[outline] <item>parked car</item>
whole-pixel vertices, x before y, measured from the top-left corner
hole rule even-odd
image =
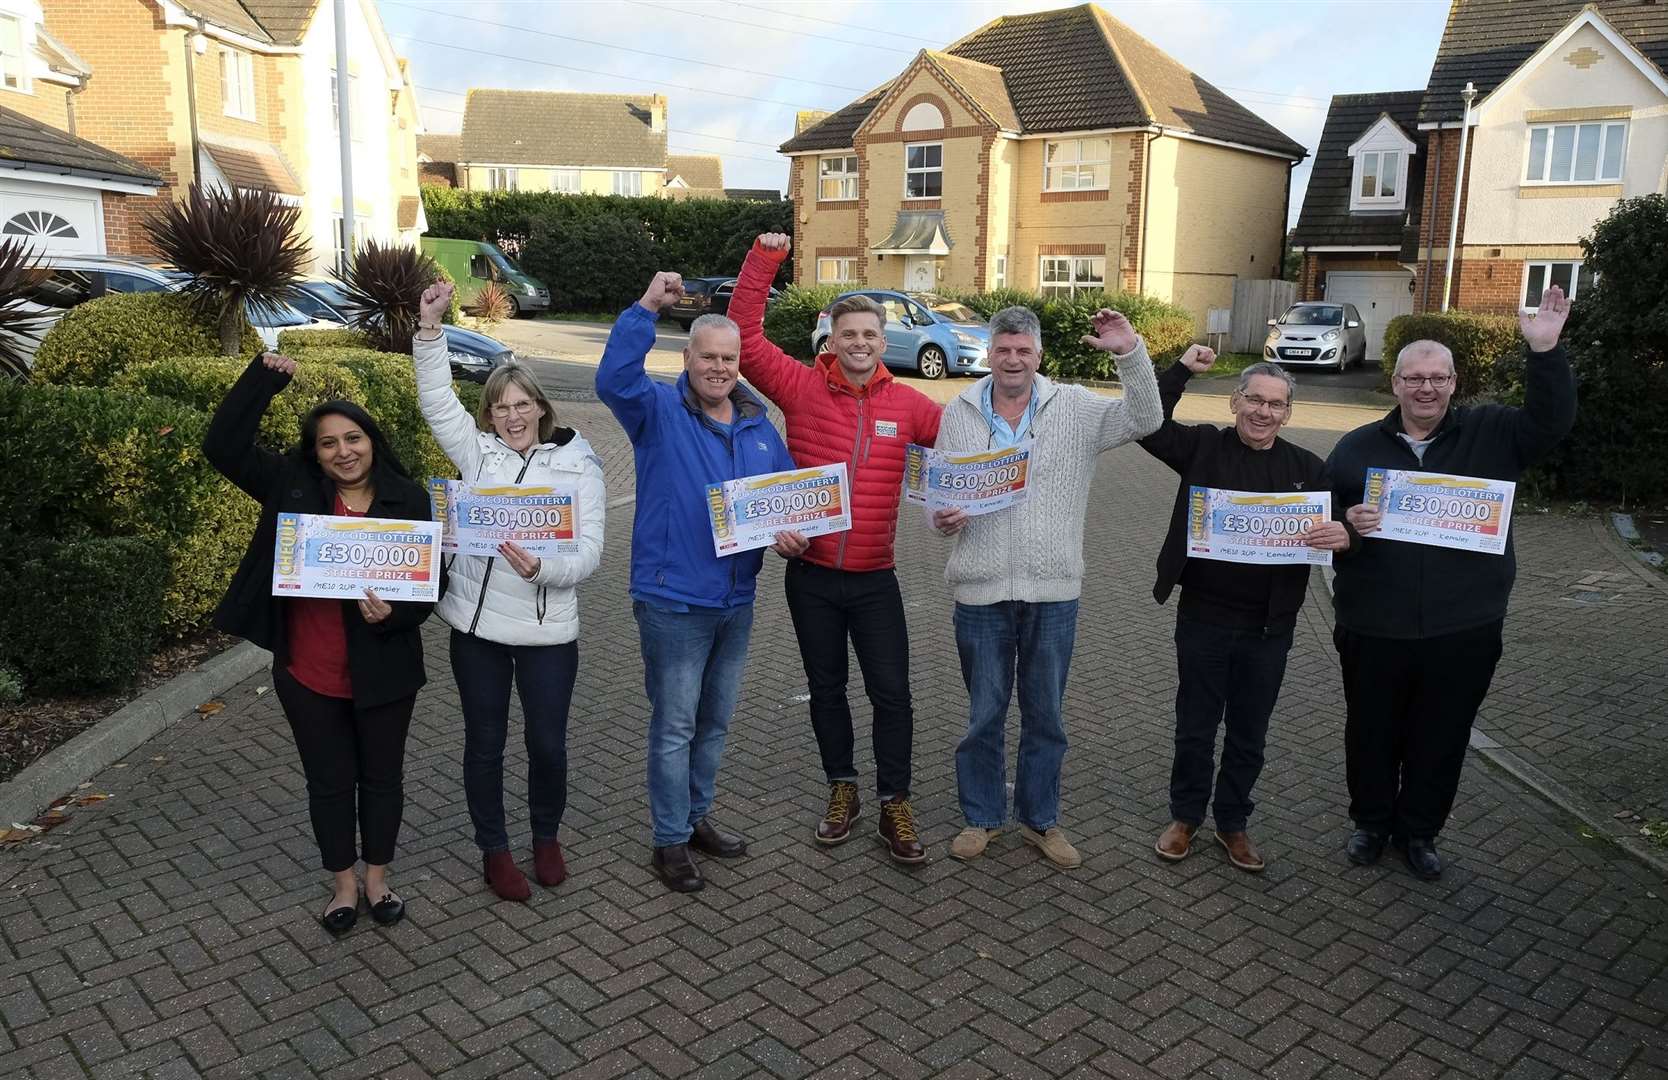
[[[1263,351],[1264,358],[1288,367],[1321,367],[1343,372],[1350,366],[1364,361],[1367,347],[1361,316],[1352,303],[1301,302],[1293,305],[1277,319],[1267,321],[1270,329]]]
[[[988,372],[989,327],[987,322],[965,305],[932,294],[876,289],[865,289],[841,294],[835,302],[856,294],[881,302],[887,313],[885,363],[889,370],[914,369],[927,379],[939,379],[948,374],[982,374]],[[826,351],[831,329],[828,309],[820,311],[812,339],[815,353]]]
[[[524,272],[496,245],[481,241],[423,236],[420,240],[421,250],[435,260],[452,278],[458,289],[461,303],[470,303],[482,286],[490,281],[499,283],[511,297],[515,315],[548,310],[550,306],[550,292],[544,284]]]
[[[691,277],[683,279],[684,295],[666,310],[666,316],[677,322],[683,329],[688,330],[695,319],[705,314],[727,315],[737,277]],[[771,286],[766,301],[767,307],[778,298],[778,290]]]
[[[484,334],[448,323],[442,327],[447,340],[453,377],[484,383],[494,369],[517,359],[510,347]],[[310,280],[301,283],[302,296],[295,301],[296,307],[314,318],[327,321],[334,325],[348,325],[350,305],[340,285],[329,280]]]

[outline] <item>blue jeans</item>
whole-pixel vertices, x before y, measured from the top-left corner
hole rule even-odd
[[[726,734],[739,692],[753,617],[752,604],[728,610],[673,611],[635,600],[632,609],[638,624],[645,671],[645,690],[652,707],[648,738],[647,779],[655,848],[685,843],[711,806]]]
[[[959,657],[970,700],[969,726],[956,752],[958,790],[963,816],[970,827],[999,829],[1006,821],[1005,723],[1018,669],[1020,733],[1014,794],[1014,817],[1022,824],[1041,832],[1059,823],[1059,777],[1067,743],[1061,708],[1075,637],[1078,600],[1036,603],[1008,601],[987,605],[955,605],[954,622]]]

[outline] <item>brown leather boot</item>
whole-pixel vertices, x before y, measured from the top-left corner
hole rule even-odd
[[[1261,872],[1265,867],[1265,861],[1249,839],[1248,834],[1244,831],[1225,833],[1219,830],[1214,833],[1217,840],[1227,852],[1229,860],[1235,867],[1253,873]]]
[[[531,896],[531,890],[526,878],[507,851],[483,853],[483,869],[485,880],[500,899],[515,902],[527,902]]]
[[[1198,829],[1197,825],[1189,825],[1178,820],[1173,820],[1160,835],[1154,846],[1158,855],[1168,861],[1177,862],[1187,857],[1191,851],[1191,842]]]
[[[905,864],[918,864],[926,861],[927,857],[919,838],[911,807],[907,798],[896,798],[882,801],[880,805],[880,819],[877,826],[877,837],[888,847],[888,852],[893,861]]]
[[[815,838],[818,843],[829,846],[841,844],[850,838],[852,826],[859,816],[860,806],[857,783],[847,781],[836,781],[831,784],[827,809],[816,830]]]
[[[533,843],[535,875],[541,885],[552,888],[561,884],[567,876],[567,870],[560,842],[556,839],[546,840],[535,839]]]

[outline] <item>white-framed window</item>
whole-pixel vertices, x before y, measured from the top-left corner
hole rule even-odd
[[[1556,285],[1563,289],[1567,298],[1574,299],[1581,289],[1591,287],[1596,276],[1584,267],[1583,261],[1540,261],[1528,262],[1526,266],[1521,307],[1531,311],[1537,310],[1546,289]]]
[[[550,190],[557,193],[578,194],[581,190],[581,175],[579,169],[557,169],[550,172]]]
[[[1619,181],[1623,173],[1628,124],[1624,121],[1599,121],[1564,124],[1531,125],[1528,130],[1527,158],[1524,176],[1524,184],[1571,184]]]
[[[855,154],[819,158],[818,201],[856,200],[859,196],[858,185],[859,159]]]
[[[818,257],[817,262],[817,280],[819,284],[843,284],[852,281],[855,259],[850,257]]]
[[[518,170],[514,168],[489,168],[488,173],[488,189],[492,191],[512,191],[519,190],[519,179]]]
[[[616,195],[629,196],[640,196],[642,192],[642,172],[621,170],[612,172],[612,193]]]
[[[344,233],[344,216],[338,213],[333,215],[331,263],[338,273],[345,273],[347,269],[346,258],[347,254]],[[354,247],[362,247],[367,237],[369,222],[367,218],[355,215]]]
[[[906,160],[904,198],[940,198],[942,194],[942,143],[924,143],[920,144],[905,144]]]
[[[0,87],[26,93],[30,88],[27,59],[24,52],[25,29],[22,20],[14,15],[0,15]]]
[[[1045,142],[1043,191],[1093,190],[1110,188],[1111,139],[1107,138],[1088,138]]]
[[[361,141],[366,127],[363,116],[354,112],[361,99],[357,89],[358,77],[349,74],[349,91],[350,125],[354,127],[353,135],[355,141]],[[331,74],[330,91],[332,131],[339,134],[340,128],[339,95],[339,77],[337,71],[332,69]]]
[[[1071,296],[1081,292],[1105,291],[1105,257],[1061,256],[1043,256],[1040,261],[1040,292],[1046,296]]]
[[[993,288],[1004,288],[1007,283],[1007,255],[995,256],[994,265]]]
[[[248,120],[257,119],[254,72],[254,58],[249,52],[222,45],[219,52],[223,113],[228,116]]]
[[[1363,151],[1356,156],[1355,181],[1352,205],[1385,204],[1399,206],[1403,203],[1402,184],[1405,158],[1399,150]]]

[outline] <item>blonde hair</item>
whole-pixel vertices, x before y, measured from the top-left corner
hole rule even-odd
[[[484,385],[476,418],[478,427],[483,432],[493,432],[491,411],[512,385],[526,393],[527,397],[543,409],[538,424],[538,442],[543,443],[551,442],[558,426],[554,407],[530,371],[519,363],[511,362],[494,369]]]
[[[879,302],[868,296],[858,294],[846,297],[833,304],[829,309],[831,332],[843,316],[856,313],[864,313],[876,316],[883,331],[887,322],[886,308]]]

